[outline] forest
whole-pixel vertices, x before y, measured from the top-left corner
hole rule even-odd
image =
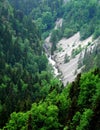
[[[0,3],[0,130],[100,130],[100,58],[100,44],[97,45],[93,50],[89,51],[85,50],[85,54],[82,59],[82,64],[79,64],[79,66],[85,65],[86,66],[83,73],[78,74],[75,81],[64,86],[62,82],[58,78],[54,76],[50,66],[48,64],[48,60],[43,49],[44,39],[48,36],[51,31],[51,40],[53,44],[52,49],[52,54],[56,47],[57,42],[63,37],[69,38],[70,37],[77,32],[80,32],[81,40],[85,39],[93,34],[93,39],[99,39],[100,33],[100,0],[89,0],[91,1],[83,0],[29,0],[1,0]],[[55,23],[58,18],[63,18],[64,21],[61,28],[54,30]]]

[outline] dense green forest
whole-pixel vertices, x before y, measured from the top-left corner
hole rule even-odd
[[[92,46],[88,47],[90,46],[87,46],[84,53],[84,54],[83,58],[81,53],[80,56],[78,63],[78,67],[81,68],[83,66],[84,66],[83,71],[83,72],[87,72],[91,69],[96,68],[100,68],[100,36],[97,40],[91,43],[88,44]]]
[[[6,129],[9,130],[57,130],[99,130],[100,126],[100,70],[96,68],[96,70],[83,74],[84,75],[79,74],[74,82],[63,89],[62,90],[62,85],[55,80],[55,81],[50,82],[49,87],[50,85],[49,92],[46,97],[39,102],[37,103],[33,103],[31,108],[29,111],[25,112],[17,112],[19,113],[14,112],[11,114],[9,122],[6,125],[3,129],[4,130]]]
[[[50,69],[47,58],[43,49],[43,41],[45,37],[47,37],[51,30],[52,34],[51,41],[53,42],[54,48],[57,41],[63,36],[68,38],[78,31],[80,31],[81,39],[84,39],[93,34],[94,39],[100,36],[100,0],[91,0],[87,2],[87,0],[68,0],[68,2],[61,0],[12,0],[1,0],[0,3],[0,130],[76,130],[100,130],[100,68],[96,68],[100,64],[99,60],[100,54],[100,44],[96,47],[89,53],[86,49],[85,55],[87,56],[83,58],[83,62],[87,67],[85,71],[89,71],[91,67],[93,69],[89,72],[83,74],[79,74],[74,82],[64,87],[61,81],[54,77]],[[52,30],[58,17],[64,19],[62,27],[56,30]],[[88,60],[94,61],[92,65],[88,64]]]
[[[59,38],[63,37],[63,36],[67,38],[71,36],[80,30],[81,40],[85,39],[91,35],[93,34],[93,37],[94,39],[100,36],[100,19],[99,21],[100,15],[100,1],[98,0],[91,0],[89,1],[85,0],[79,1],[81,0],[65,0],[68,2],[64,2],[64,0],[25,0],[17,1],[18,0],[11,1],[13,0],[9,0],[16,10],[21,10],[24,14],[29,15],[33,18],[41,31],[44,38],[48,35],[50,30],[53,29],[54,25],[54,23],[57,19],[58,18],[63,18],[64,20],[63,24],[61,28],[57,29],[55,33],[56,37],[57,38],[53,40],[54,43],[54,40],[59,40]]]
[[[98,37],[99,35],[100,37],[100,19],[99,21],[100,17],[100,1],[98,0],[88,0],[90,1],[85,0],[79,1],[81,0],[70,0],[64,7],[64,15],[63,15],[65,20],[64,25],[64,35],[65,37],[69,37],[71,36],[78,31],[80,31],[81,39],[81,40],[85,39],[91,35],[93,34],[93,37],[94,39]]]
[[[44,38],[49,35],[50,30],[54,27],[54,22],[55,22],[57,18],[61,17],[63,12],[62,7],[64,2],[62,1],[64,0],[37,0],[39,1],[35,0],[20,0],[22,1],[14,0],[15,1],[9,0],[16,10],[20,10],[22,12],[26,15],[30,15],[34,20],[38,26],[39,29],[41,33],[43,38]]]
[[[49,83],[50,81],[51,74],[50,73],[46,71],[47,67],[48,60],[47,59],[43,52],[42,46],[42,42],[40,34],[34,22],[30,16],[25,16],[27,15],[22,14],[22,12],[13,9],[9,3],[5,0],[6,1],[0,1],[0,127],[4,126],[8,119],[10,114],[14,111],[18,112],[19,111],[26,111],[31,108],[31,104],[35,101],[39,102],[37,101],[42,98],[40,97],[46,96],[47,91],[44,93],[42,93],[43,89],[45,89],[44,85],[42,88],[43,81]]]

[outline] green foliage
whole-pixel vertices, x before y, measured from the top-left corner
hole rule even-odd
[[[78,99],[78,104],[82,106],[87,106],[91,104],[92,103],[91,98],[94,94],[95,93],[96,85],[96,84],[100,82],[100,79],[94,75],[91,75],[91,73],[87,73],[87,75],[86,73],[84,77],[84,74],[81,78],[80,83],[80,93]]]
[[[38,28],[39,28],[41,33],[44,39],[45,38],[46,38],[47,35],[46,35],[50,29],[51,30],[54,26],[54,21],[59,17],[61,17],[63,11],[62,10],[63,1],[61,0],[50,0],[52,1],[46,0],[37,0],[39,1],[33,0],[35,1],[31,0],[30,1],[28,0],[24,0],[18,1],[14,0],[14,1],[9,0],[12,5],[13,5],[15,9],[19,11],[19,10],[24,13],[24,14],[28,16],[29,14],[32,17],[37,24]]]
[[[74,30],[69,28],[65,28],[64,31],[64,35],[63,36],[67,38],[71,37],[74,33]]]
[[[64,88],[62,88],[62,84],[56,79],[50,81],[49,85],[51,85],[48,90],[49,92],[45,98],[37,103],[33,103],[33,104],[30,110],[26,112],[21,112],[15,113],[17,112],[12,113],[9,121],[3,129],[9,129],[7,130],[14,129],[31,129],[38,130],[36,129],[43,130],[41,129],[46,130],[56,129],[54,130],[63,129],[67,129],[74,130],[72,129],[81,130],[91,130],[92,127],[97,130],[98,130],[99,126],[100,108],[99,110],[100,102],[99,104],[100,94],[99,88],[100,84],[100,71],[99,69],[95,69],[95,70],[88,73],[82,74],[84,75],[79,75],[73,83]],[[41,82],[43,86],[47,84],[46,80]],[[41,77],[42,79],[44,74],[42,74]],[[93,124],[93,126],[90,125]]]
[[[80,120],[80,125],[75,129],[78,130],[88,130],[89,128],[89,123],[91,119],[91,118],[93,115],[93,111],[90,109],[86,109],[83,114]]]
[[[100,57],[99,59],[100,55],[100,48],[99,37],[98,40],[92,43],[91,45],[94,45],[93,50],[92,47],[89,51],[88,46],[85,50],[85,52],[84,57],[81,57],[80,55],[79,63],[79,67],[82,67],[84,64],[84,68],[83,71],[86,72],[90,70],[92,68],[93,69],[95,67],[100,68]],[[95,45],[96,44],[98,45]]]
[[[64,17],[65,21],[62,28],[53,31],[51,35],[51,40],[54,45],[51,52],[53,52],[56,47],[57,42],[63,35],[63,31],[68,37],[74,33],[81,30],[82,37],[85,38],[93,33],[97,38],[100,30],[97,30],[99,21],[98,18],[100,14],[99,11],[100,7],[97,0],[86,1],[73,0],[63,5],[63,0],[33,0],[22,0],[20,1],[16,0],[10,1],[14,7],[13,9],[7,0],[3,1],[0,1],[0,66],[0,129],[5,130],[5,129],[12,130],[33,130],[60,130],[64,129],[71,130],[75,129],[80,130],[92,130],[90,129],[98,130],[100,127],[99,122],[100,124],[100,70],[96,69],[83,75],[79,74],[74,82],[68,85],[64,89],[62,83],[57,79],[54,78],[47,68],[48,62],[42,48],[41,32],[45,32],[44,36],[48,34],[49,30],[54,26],[54,21],[64,13]],[[93,55],[89,55],[83,62],[89,61],[91,64],[94,59],[94,63],[96,67],[100,65],[100,50],[99,44],[93,51]],[[75,55],[79,53],[80,49],[75,51]],[[92,23],[94,28],[92,30],[91,27]],[[88,28],[84,31],[84,26]],[[85,55],[89,54],[87,51]],[[93,24],[93,20],[95,21]],[[88,23],[90,26],[88,27]],[[38,30],[40,27],[40,31]]]
[[[66,54],[64,59],[64,63],[70,62],[68,61],[70,60],[68,55]]]
[[[51,54],[53,54],[53,53],[56,49],[56,45],[58,41],[59,41],[62,36],[62,32],[61,28],[57,28],[59,29],[54,29],[51,34],[50,42],[52,42]]]
[[[11,119],[8,125],[6,126],[8,127],[4,127],[4,129],[11,130],[17,130],[18,129],[25,130],[26,126],[25,128],[25,122],[27,121],[28,115],[20,112],[18,113],[15,112],[11,114]]]
[[[53,18],[51,12],[44,12],[42,16],[42,22],[45,26],[46,25],[45,31],[46,30],[48,30],[52,27],[53,23]]]
[[[96,26],[93,36],[94,39],[98,38],[100,35],[100,24]]]
[[[74,116],[73,116],[71,129],[75,129],[79,124],[81,116],[81,114],[78,110],[78,112],[76,112]]]
[[[51,87],[52,90],[49,91],[51,91],[44,101],[40,101],[39,103],[34,103],[29,111],[24,113],[18,112],[20,113],[15,113],[15,112],[11,114],[10,120],[7,124],[3,129],[13,129],[11,130],[16,129],[14,130],[19,129],[24,129],[32,127],[30,128],[32,129],[44,129],[48,130],[53,129],[58,129],[60,128],[60,124],[58,120],[58,112],[59,110],[55,103],[54,101],[54,103],[52,102],[54,98],[55,95],[56,97],[59,92],[60,91],[56,90],[54,89],[56,88],[52,88],[52,86]],[[51,85],[52,85],[55,86],[59,83],[55,80],[53,81],[51,81]],[[59,86],[57,86],[58,88],[55,89],[57,89],[60,88],[60,84]],[[55,93],[55,91],[56,92],[56,96]]]
[[[98,0],[92,0],[94,1],[90,0],[88,3],[87,0],[81,0],[83,1],[78,0],[76,1],[72,0],[70,1],[69,1],[63,6],[64,10],[64,20],[65,20],[63,25],[63,29],[64,31],[63,36],[67,37],[67,38],[71,36],[75,33],[79,31],[80,31],[81,40],[83,40],[90,36],[90,35],[94,34],[94,38],[98,38],[96,37],[100,36],[99,25],[100,25],[98,17],[99,19],[100,15],[100,5]]]
[[[93,34],[94,30],[94,26],[90,24],[91,25],[86,24],[82,26],[80,30],[80,34],[81,40],[83,40],[87,38]]]
[[[72,55],[71,53],[72,57],[72,58],[76,58],[74,57],[79,54],[82,50],[82,47],[80,46],[77,48],[72,50]]]
[[[100,89],[99,85],[100,87],[100,83],[99,81],[96,85],[95,95],[92,97],[92,101],[94,101],[92,103],[94,108],[96,108],[97,105],[98,107],[100,100]]]
[[[14,10],[11,6],[8,1],[0,1],[0,17],[1,15],[0,22],[0,128],[3,127],[8,120],[11,113],[15,111],[17,112],[20,111],[26,111],[30,109],[32,103],[39,100],[44,97],[45,97],[49,90],[44,89],[41,87],[42,79],[43,77],[48,80],[47,81],[46,85],[50,82],[51,76],[50,78],[49,73],[45,72],[44,76],[42,76],[42,71],[45,71],[47,68],[47,64],[48,62],[46,57],[43,52],[42,47],[42,42],[40,34],[34,21],[33,21],[31,16],[26,16],[20,9],[18,10]],[[45,91],[44,93],[43,95],[43,91]]]

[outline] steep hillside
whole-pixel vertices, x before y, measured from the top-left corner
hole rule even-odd
[[[66,1],[63,5],[63,13],[62,18],[58,19],[57,20],[55,23],[56,24],[51,34],[46,38],[45,43],[47,50],[46,52],[52,55],[52,59],[56,62],[56,67],[61,74],[62,72],[62,76],[61,78],[64,84],[65,84],[74,80],[77,74],[84,68],[84,72],[88,67],[88,70],[94,67],[100,67],[98,63],[96,62],[99,62],[99,58],[98,60],[99,53],[97,57],[96,57],[97,53],[96,54],[94,57],[95,58],[90,58],[94,61],[88,62],[89,60],[84,60],[85,58],[86,57],[84,56],[89,57],[83,54],[85,53],[87,48],[93,49],[95,46],[95,49],[98,43],[99,45],[99,40],[95,40],[95,39],[99,39],[100,33],[100,26],[99,28],[100,22],[100,2],[97,0],[92,0],[87,3],[87,1],[86,0],[81,2],[79,1],[72,0],[70,1]],[[92,49],[90,53],[94,52],[92,51]],[[82,61],[83,56],[84,58]],[[93,53],[92,57],[94,55]],[[91,63],[93,62],[95,62],[95,63]],[[84,6],[84,10],[83,8]]]
[[[30,16],[26,16],[19,10],[14,10],[14,8],[10,5],[8,1],[4,0],[6,1],[0,1],[0,128],[3,127],[8,120],[11,113],[15,111],[17,112],[20,111],[26,111],[30,109],[32,103],[37,101],[38,102],[41,98],[45,97],[48,92],[49,91],[45,91],[45,93],[42,93],[44,88],[43,84],[44,80],[42,79],[45,79],[45,84],[50,82],[51,78],[51,73],[48,72],[47,69],[48,60],[47,59],[43,52],[42,46],[42,42],[41,37],[36,25]]]
[[[53,33],[48,36],[45,41],[45,47],[46,53],[50,56],[51,54],[51,60],[55,61],[55,65],[53,65],[51,61],[50,61],[54,68],[55,74],[60,75],[61,75],[60,79],[61,79],[65,86],[67,84],[65,83],[72,82],[74,80],[78,73],[88,70],[88,71],[93,68],[96,67],[100,67],[99,63],[100,61],[98,57],[99,57],[99,37],[95,40],[93,39],[93,35],[84,40],[79,40],[81,39],[80,34],[79,32],[75,34],[72,37],[68,38],[63,38],[56,43],[56,50],[55,50],[52,55],[53,42],[51,41]],[[62,27],[62,24],[61,24],[63,20],[61,19],[60,19],[56,21],[56,25],[54,29],[55,33],[56,31],[56,30]],[[55,68],[55,66],[57,70],[58,68],[58,73],[56,73]],[[88,57],[91,57],[87,55],[91,55],[92,58],[89,59]],[[96,50],[98,50],[98,53],[96,53]]]
[[[81,0],[83,1],[77,0],[69,0],[64,3],[62,7],[63,12],[60,18],[63,18],[63,22],[62,27],[57,29],[58,30],[52,32],[53,34],[51,38],[52,44],[53,42],[52,50],[51,50],[53,55],[53,52],[56,48],[56,43],[63,37],[68,38],[72,36],[78,32],[80,32],[80,40],[83,40],[93,35],[93,39],[95,39],[99,37],[100,35],[100,4],[99,0],[90,0],[88,3],[87,0]]]
[[[20,10],[22,12],[26,15],[30,15],[34,20],[38,26],[39,29],[43,38],[47,37],[49,34],[50,30],[54,27],[54,23],[58,17],[61,17],[63,13],[62,7],[64,2],[62,1],[64,0],[37,0],[39,1],[35,0],[19,0],[21,1],[16,0],[12,1],[13,0],[9,0],[12,5],[13,5],[16,10]]]
[[[61,91],[61,86],[59,86],[56,81],[54,87],[52,86],[50,91],[46,98],[38,103],[34,103],[29,111],[25,112],[21,112],[17,113],[15,112],[11,114],[9,122],[6,125],[2,130],[6,130],[4,129],[11,130],[37,130],[99,130],[100,126],[100,78],[100,70],[96,69],[96,70],[86,73],[83,75],[78,75],[76,79],[73,83],[69,85]]]
[[[63,26],[64,32],[64,36],[68,38],[69,37],[73,35],[75,33],[79,31],[80,31],[81,40],[85,39],[92,35],[93,33],[93,38],[98,38],[96,37],[100,36],[100,19],[99,21],[100,17],[100,1],[98,0],[91,0],[87,2],[87,0],[81,0],[83,1],[77,0],[69,0],[69,2],[67,2],[64,6],[64,14],[63,16],[65,21],[64,22]]]
[[[91,0],[87,2],[87,0],[18,0],[1,0],[0,3],[0,130],[93,130],[100,130],[100,36],[100,0]],[[54,69],[59,77],[59,72],[56,71],[58,67],[58,69],[62,74],[61,81],[54,75],[53,70],[51,66],[48,62],[52,62]],[[81,70],[88,73],[80,74]],[[70,81],[74,81],[69,84]],[[44,41],[45,37],[47,39]],[[90,71],[91,67],[93,69]]]

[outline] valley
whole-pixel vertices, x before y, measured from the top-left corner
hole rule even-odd
[[[0,130],[100,130],[100,0],[81,0],[15,0],[1,0],[0,3]]]
[[[93,45],[91,46],[91,44],[96,43],[93,40],[91,35],[90,37],[86,39],[81,41],[80,39],[80,35],[79,32],[77,33],[71,37],[67,39],[65,38],[63,38],[59,41],[58,42],[56,46],[57,46],[57,49],[55,50],[53,55],[52,56],[50,50],[51,52],[52,43],[50,41],[51,34],[46,38],[45,43],[46,49],[45,49],[48,56],[49,54],[49,61],[52,65],[54,69],[54,73],[56,76],[60,75],[60,79],[61,79],[65,87],[67,83],[70,83],[75,80],[76,76],[81,72],[81,69],[85,66],[83,66],[80,68],[78,68],[78,63],[81,55],[81,58],[84,57],[84,53],[86,48],[91,48]],[[62,26],[62,21],[64,20],[60,19],[56,21],[56,24],[54,29],[56,30],[58,28]],[[65,60],[65,57],[67,54],[68,60],[66,64]],[[75,53],[77,54],[74,54],[74,57],[73,55],[73,51],[79,51]],[[95,44],[94,45],[95,46]]]

